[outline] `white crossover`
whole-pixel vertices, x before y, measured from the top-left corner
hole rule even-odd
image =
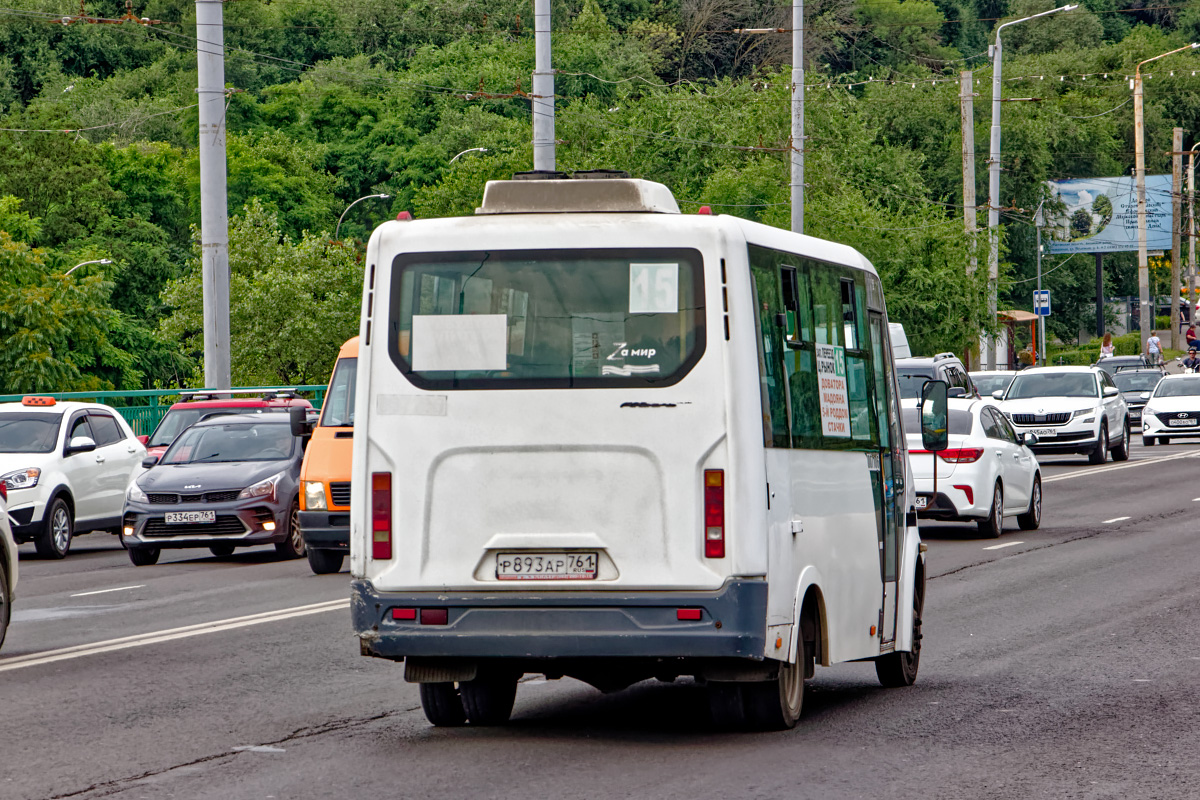
[[[918,409],[903,408],[905,431],[918,431],[907,435],[911,466],[917,493],[917,513],[923,519],[975,521],[982,535],[993,538],[1001,535],[1004,517],[1016,516],[1021,530],[1038,529],[1041,519],[1042,493],[1039,463],[1027,444],[1036,442],[1036,436],[1017,433],[994,404],[982,401],[950,398],[948,402],[948,448],[936,455],[937,473],[936,490],[933,478],[935,455],[922,449]]]
[[[16,545],[13,539],[6,511],[7,503],[7,493],[3,483],[0,483],[0,647],[3,644],[11,618],[11,607],[14,600],[18,576],[18,555]]]
[[[0,403],[0,478],[8,494],[8,514],[17,543],[32,541],[42,557],[61,558],[67,554],[75,531],[115,530],[119,529],[125,492],[133,471],[139,470],[146,451],[123,418],[111,407],[94,403],[58,402],[48,397],[26,397],[19,403]]]
[[[1183,374],[1165,376],[1159,382],[1143,410],[1142,421],[1143,443],[1148,446],[1161,442],[1166,445],[1172,439],[1193,439],[1200,436],[1200,375]]]
[[[1109,373],[1098,367],[1046,367],[1020,370],[1005,392],[992,395],[1002,401],[999,407],[1018,433],[1034,433],[1038,441],[1031,447],[1037,454],[1086,454],[1093,464],[1103,464],[1111,451],[1114,461],[1126,461],[1129,456],[1130,420],[1127,405]]]

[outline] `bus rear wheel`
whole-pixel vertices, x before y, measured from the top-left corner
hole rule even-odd
[[[490,726],[501,725],[508,722],[512,712],[519,675],[502,671],[482,672],[476,679],[459,683],[459,693],[469,722],[476,726]]]
[[[762,682],[742,683],[741,687],[746,719],[750,727],[760,730],[784,730],[794,728],[801,716],[805,688],[804,671],[804,658],[798,658],[794,663],[780,662],[778,675],[775,679]]]
[[[466,713],[456,684],[452,682],[443,683],[421,683],[419,692],[423,710],[430,724],[441,727],[456,727],[464,725],[466,721]]]

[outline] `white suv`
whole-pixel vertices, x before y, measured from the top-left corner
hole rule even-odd
[[[1119,389],[1105,370],[1095,367],[1046,367],[1027,369],[1017,373],[1007,390],[993,395],[996,399],[1002,399],[1001,410],[1019,433],[1034,433],[1039,441],[1030,447],[1037,454],[1087,454],[1093,464],[1105,463],[1110,450],[1115,461],[1125,461],[1129,458],[1130,425],[1128,409]]]
[[[67,554],[75,531],[119,530],[125,492],[133,472],[139,469],[146,452],[123,418],[111,407],[92,403],[59,402],[47,397],[26,397],[19,403],[0,403],[0,478],[8,492],[8,513],[16,543],[32,541],[42,557],[61,558]]]
[[[11,607],[14,600],[18,576],[18,555],[16,545],[12,537],[6,511],[6,492],[2,483],[0,486],[0,647],[3,644],[11,618]]]

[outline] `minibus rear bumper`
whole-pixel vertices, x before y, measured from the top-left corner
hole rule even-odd
[[[765,648],[768,585],[764,580],[730,579],[717,592],[698,591],[476,592],[428,592],[378,593],[367,580],[352,581],[351,615],[365,655],[397,660],[408,656],[492,658],[642,657],[663,658],[716,657],[762,658]]]

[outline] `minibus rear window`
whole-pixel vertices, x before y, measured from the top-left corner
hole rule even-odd
[[[701,357],[705,345],[702,257],[694,248],[492,251],[404,254],[394,262],[389,322],[389,351],[397,367],[417,386],[433,389],[566,388],[601,388],[666,386],[678,382]]]

